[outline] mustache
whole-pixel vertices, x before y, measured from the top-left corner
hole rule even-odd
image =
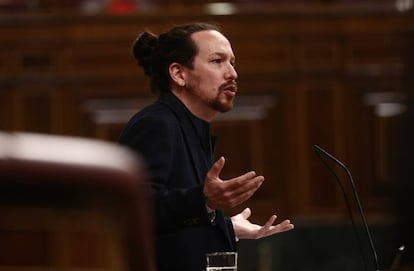
[[[236,92],[237,92],[238,86],[236,80],[231,80],[223,84],[223,85],[219,88],[223,90],[227,89],[230,89]]]

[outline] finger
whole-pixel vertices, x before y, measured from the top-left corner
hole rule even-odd
[[[249,199],[254,193],[257,189],[256,189],[252,191],[250,190],[246,192],[239,193],[237,194],[233,193],[231,197],[228,197],[228,202],[227,207],[232,208],[241,204]]]
[[[289,222],[291,221],[287,220],[284,220],[283,222],[275,226],[270,227],[267,233],[266,232],[266,236],[272,235],[274,234],[283,232],[291,230],[294,228],[294,225]]]
[[[222,156],[215,162],[209,172],[208,171],[209,178],[219,178],[220,173],[224,166],[225,162],[225,158]]]
[[[235,189],[232,193],[232,198],[240,202],[243,202],[250,198],[260,187],[262,185],[264,178],[261,178],[257,177],[250,181],[238,186],[238,187],[233,188]]]
[[[251,171],[244,174],[234,178],[226,180],[225,181],[228,187],[228,188],[233,189],[236,187],[238,187],[251,180],[257,177],[255,171]]]
[[[233,181],[233,179],[237,180],[241,182],[247,181],[251,179],[256,177],[257,175],[258,174],[254,171],[249,171],[251,172],[248,172],[244,174],[232,179]]]
[[[272,227],[272,226],[276,219],[277,218],[276,215],[272,215],[266,223],[262,227],[258,232],[258,234],[257,238],[259,238],[273,234],[273,230],[277,227],[276,226]]]
[[[283,231],[287,231],[293,229],[294,227],[294,225],[289,221],[291,220],[285,220],[281,223],[280,224],[281,228]]]
[[[241,214],[244,219],[248,219],[250,217],[251,213],[251,212],[250,208],[245,208],[242,212]]]
[[[238,180],[234,179],[226,181],[220,183],[220,193],[215,195],[209,195],[210,200],[215,202],[222,207],[228,208],[232,208],[239,205],[249,199],[253,195],[263,182],[264,178],[263,176],[257,176],[251,180],[240,183]]]
[[[264,180],[264,176],[256,176],[256,177],[248,179],[235,178],[224,182],[223,184],[226,190],[227,191],[231,191],[234,195],[231,196],[237,196],[240,194],[250,191],[252,192],[252,194],[260,187]]]

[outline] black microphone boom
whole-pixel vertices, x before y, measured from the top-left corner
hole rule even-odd
[[[323,159],[320,155],[320,152],[344,169],[347,175],[349,181],[351,185],[354,197],[358,207],[360,216],[362,220],[364,228],[368,238],[375,265],[375,270],[380,271],[379,267],[377,253],[373,241],[364,213],[353,179],[351,173],[344,163],[343,163],[325,150],[317,145],[314,145],[314,148],[319,157],[332,174],[336,177],[344,196],[350,215],[353,226],[355,226],[352,214],[347,196],[344,188],[338,177],[335,173]],[[357,237],[359,241],[359,238],[357,232],[356,233]]]

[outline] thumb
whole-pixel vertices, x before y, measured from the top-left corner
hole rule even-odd
[[[225,158],[222,156],[215,162],[209,172],[209,177],[212,178],[219,178],[220,173],[224,166],[225,162]]]
[[[251,215],[251,211],[250,208],[245,208],[242,212],[241,214],[243,218],[247,220],[250,216]]]

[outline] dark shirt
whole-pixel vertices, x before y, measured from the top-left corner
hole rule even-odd
[[[210,168],[213,163],[213,157],[214,149],[217,139],[215,136],[211,136],[210,133],[210,124],[207,122],[195,116],[186,108],[185,108],[190,119],[195,128],[196,132],[200,139],[200,143],[202,146],[206,156],[207,161],[210,166]]]

